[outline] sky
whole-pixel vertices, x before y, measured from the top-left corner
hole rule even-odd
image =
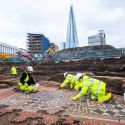
[[[27,35],[27,33],[38,33],[43,34],[47,37],[48,37],[50,41],[55,43],[56,45],[60,45],[61,42],[65,42],[66,40],[67,29],[69,14],[69,8],[72,3],[73,7],[75,18],[77,28],[77,32],[79,44],[81,46],[87,46],[88,44],[88,36],[95,35],[98,33],[98,30],[104,30],[104,31],[106,35],[106,44],[111,45],[112,45],[117,48],[120,48],[125,47],[125,0],[0,0],[0,42],[4,42],[11,45],[26,49]]]

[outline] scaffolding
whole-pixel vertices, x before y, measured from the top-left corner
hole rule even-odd
[[[50,45],[50,41],[42,34],[37,34],[27,33],[27,45],[28,53],[33,56],[36,55],[38,56],[36,57],[44,55],[44,52],[48,49]]]

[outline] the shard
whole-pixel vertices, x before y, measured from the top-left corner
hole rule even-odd
[[[69,18],[67,30],[66,44],[66,48],[72,48],[79,47],[78,40],[77,31],[76,27],[75,18],[73,10],[73,6],[71,5],[70,7]]]

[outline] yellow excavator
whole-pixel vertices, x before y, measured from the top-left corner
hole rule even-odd
[[[6,60],[14,58],[14,55],[13,54],[1,53],[0,52],[0,57],[2,60]]]
[[[46,51],[47,54],[53,54],[58,51],[59,51],[59,50],[58,46],[54,45],[55,46],[50,46]]]
[[[45,51],[46,55],[46,58],[51,58],[53,54],[57,52],[58,50],[59,52],[59,48],[56,46],[51,46]]]
[[[50,48],[46,50],[47,55],[48,54],[52,54],[54,51]]]

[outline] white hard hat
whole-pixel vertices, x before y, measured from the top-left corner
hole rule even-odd
[[[84,74],[80,73],[77,73],[76,76],[76,80],[77,80]]]
[[[33,67],[29,66],[25,69],[28,71],[34,72],[33,71]]]
[[[64,79],[68,73],[69,72],[65,72],[64,75]]]

